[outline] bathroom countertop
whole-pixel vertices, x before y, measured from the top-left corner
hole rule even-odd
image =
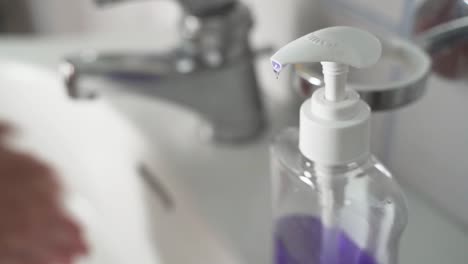
[[[465,263],[468,258],[468,235],[456,222],[449,218],[441,211],[432,206],[429,202],[409,188],[404,187],[408,198],[410,211],[409,224],[404,234],[400,252],[402,264],[414,264]],[[97,47],[101,49],[105,48],[139,50],[161,49],[176,42],[175,36],[161,40],[154,37],[156,35],[153,31],[150,35],[140,34],[130,37],[121,38],[117,35],[104,37],[96,35],[81,36],[43,37],[39,38],[17,37],[0,38],[0,60],[15,60],[42,65],[54,69],[62,56],[78,50]],[[280,91],[281,82],[276,82],[271,72],[268,60],[264,59],[259,63],[260,81],[264,87],[271,87]],[[156,47],[152,47],[154,43],[158,43]],[[279,91],[277,96],[282,96]],[[46,97],[40,100],[48,100]],[[7,89],[14,89],[13,86]]]

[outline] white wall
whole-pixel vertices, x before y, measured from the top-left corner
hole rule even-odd
[[[155,27],[171,30],[176,30],[177,22],[181,12],[176,1],[135,1],[102,8],[96,7],[92,0],[28,0],[32,10],[33,20],[37,31],[42,34],[61,34],[75,32],[107,32],[150,31]],[[317,27],[317,22],[320,18],[320,14],[316,0],[297,0],[279,1],[257,0],[244,0],[252,9],[256,21],[254,39],[265,43],[278,41],[285,42],[298,34],[295,30],[298,20],[303,20],[303,24],[312,25],[311,30]],[[309,19],[304,20],[305,16]]]
[[[175,26],[173,22],[179,13],[178,7],[172,1],[137,1],[99,8],[94,4],[93,0],[29,0],[29,4],[31,8],[34,23],[37,31],[42,34],[59,34],[81,32],[115,32],[128,31],[149,30],[153,27],[168,27],[168,29]]]

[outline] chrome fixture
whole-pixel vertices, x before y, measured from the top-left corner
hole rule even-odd
[[[383,47],[383,53],[382,58],[376,68],[381,64],[390,73],[388,79],[374,80],[369,84],[368,80],[374,78],[370,76],[359,76],[359,71],[350,71],[350,85],[359,92],[361,96],[371,107],[373,111],[389,110],[399,108],[417,100],[423,95],[426,88],[426,79],[431,70],[428,58],[431,57],[433,61],[432,69],[445,77],[454,79],[465,78],[468,67],[468,0],[449,0],[445,1],[433,0],[423,1],[415,15],[413,44],[401,39],[382,39]],[[319,65],[300,65],[295,68],[293,75],[293,84],[302,96],[307,97],[315,90],[323,86],[322,76]],[[366,82],[359,82],[365,78]]]
[[[417,46],[404,40],[393,37],[389,39],[381,39],[382,45],[382,55],[377,64],[363,72],[356,69],[350,69],[349,76],[348,86],[358,91],[362,99],[367,102],[373,111],[381,111],[395,109],[406,105],[417,100],[424,94],[427,78],[430,71],[430,58]],[[295,65],[293,76],[293,86],[298,92],[300,96],[305,98],[310,97],[311,93],[317,89],[323,87],[324,83],[322,77],[320,65],[316,64],[301,65]]]
[[[182,39],[178,47],[164,54],[146,53],[147,54],[101,53],[96,51],[86,52],[65,58],[60,70],[64,76],[69,95],[74,98],[91,98],[100,93],[105,93],[104,89],[91,89],[84,84],[86,79],[96,79],[108,81],[111,87],[130,93],[152,97],[163,98],[198,112],[206,120],[210,123],[214,140],[225,142],[236,142],[252,139],[261,132],[264,125],[264,119],[253,62],[254,55],[249,44],[248,36],[253,24],[251,15],[246,5],[230,0],[178,0],[184,5],[186,12],[182,19],[180,29]],[[110,2],[123,2],[127,0],[98,0],[98,5]]]

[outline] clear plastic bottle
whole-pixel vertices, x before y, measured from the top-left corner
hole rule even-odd
[[[401,234],[407,224],[407,208],[403,193],[386,168],[375,158],[371,155],[346,164],[330,166],[320,166],[304,157],[298,149],[299,140],[298,129],[292,128],[286,130],[278,136],[271,147],[274,214],[274,260],[276,264],[398,264],[398,246]]]
[[[369,67],[377,62],[381,54],[381,45],[379,40],[368,32],[349,27],[332,27],[313,32],[289,43],[276,52],[271,59],[274,71],[278,74],[287,64],[321,62],[323,70],[325,86],[313,93],[312,97],[304,102],[300,109],[300,128],[287,130],[277,138],[272,147],[272,176],[274,199],[274,216],[275,264],[396,264],[398,260],[398,247],[399,239],[407,221],[407,209],[402,191],[386,168],[370,154],[370,108],[355,91],[346,87],[348,67],[363,68]]]

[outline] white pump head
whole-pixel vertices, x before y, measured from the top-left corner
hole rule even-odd
[[[330,165],[347,163],[369,154],[369,126],[370,110],[367,104],[360,100],[358,94],[354,91],[345,89],[348,70],[348,65],[358,68],[368,67],[377,62],[381,54],[381,43],[376,37],[365,31],[350,27],[330,27],[311,33],[293,41],[286,45],[274,54],[271,59],[274,70],[278,75],[285,65],[290,64],[321,62],[323,69],[325,88],[318,90],[301,106],[299,146],[302,154],[312,161]]]

